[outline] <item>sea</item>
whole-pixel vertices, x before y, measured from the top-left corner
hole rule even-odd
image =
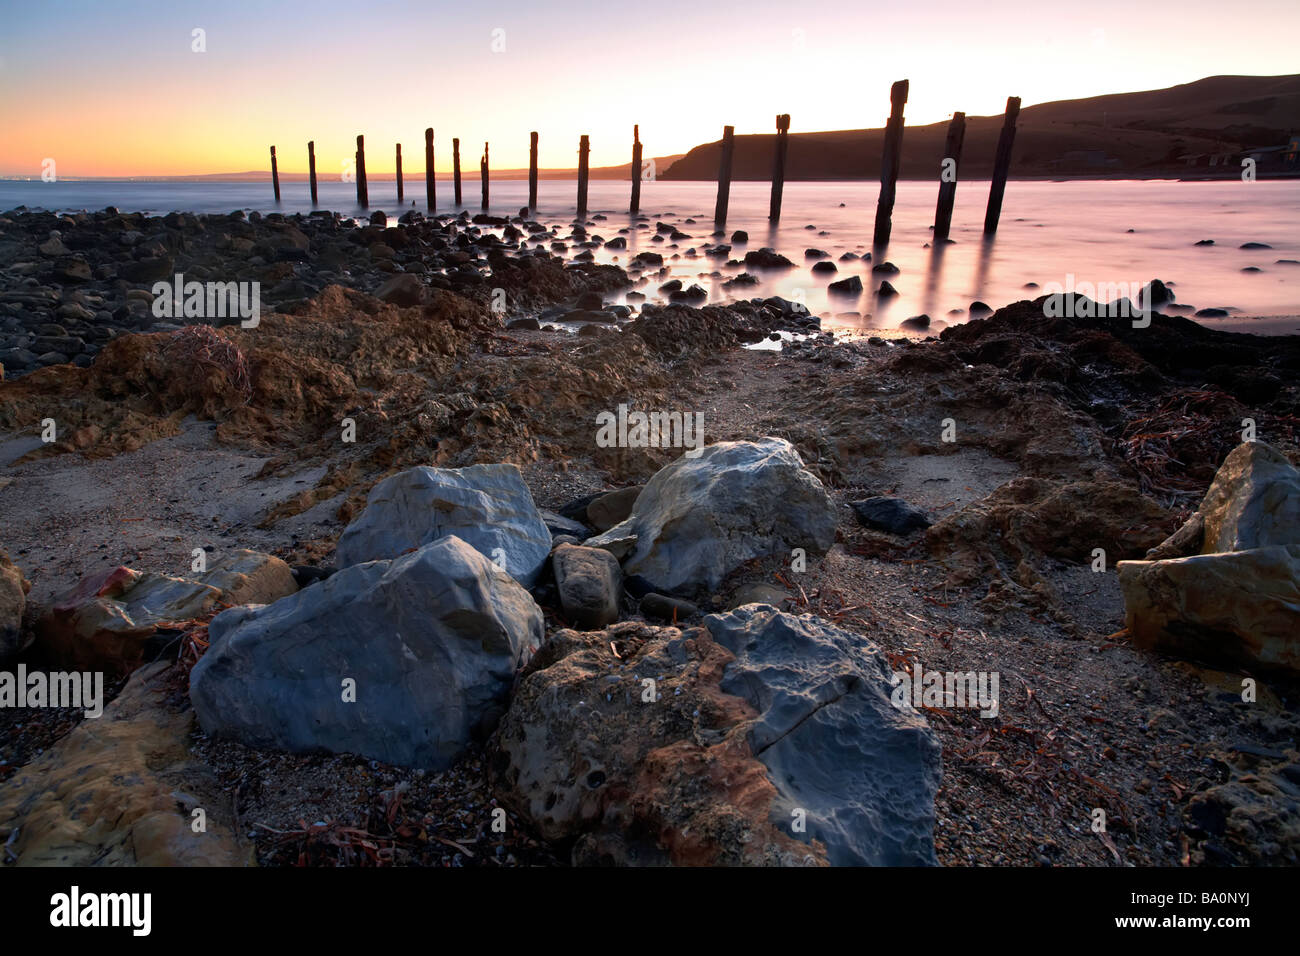
[[[628,215],[630,182],[600,179],[589,184],[587,231],[606,240],[623,235],[627,249],[595,249],[596,261],[623,264],[640,251],[663,254],[666,271],[643,277],[639,290],[651,301],[664,300],[658,286],[674,278],[702,287],[710,304],[775,294],[801,303],[823,318],[823,326],[896,332],[907,318],[929,315],[931,332],[966,320],[976,300],[994,308],[1056,290],[1074,290],[1107,301],[1158,277],[1175,293],[1174,309],[1210,327],[1270,334],[1300,333],[1300,179],[1252,181],[1012,181],[1008,183],[999,228],[991,240],[982,236],[989,182],[959,182],[949,243],[931,243],[938,184],[910,180],[898,183],[890,242],[883,249],[871,246],[879,187],[878,182],[787,182],[779,224],[768,222],[770,187],[766,182],[732,182],[724,236],[714,236],[715,182],[643,181],[640,221]],[[270,182],[28,181],[0,180],[0,211],[22,206],[58,211],[97,210],[112,205],[124,211],[218,213],[239,210],[304,214],[313,210],[306,182],[281,182],[282,202],[274,202]],[[576,181],[543,180],[534,218],[568,237],[576,209]],[[424,181],[408,181],[404,205],[398,205],[394,181],[370,181],[368,212],[425,211]],[[489,215],[515,216],[528,199],[525,180],[491,181]],[[451,182],[438,180],[436,213],[482,212],[479,180],[463,180],[463,206],[454,206]],[[318,207],[361,218],[353,183],[320,182]],[[794,268],[764,271],[726,262],[767,246],[792,260]],[[830,293],[829,283],[854,275],[863,280],[861,296]],[[654,240],[659,222],[673,226],[687,238]],[[817,252],[836,264],[836,272],[812,271]],[[709,257],[707,243],[732,245],[729,257]],[[743,271],[759,280],[755,285],[726,284]],[[899,293],[887,298],[876,294],[883,279]],[[1223,310],[1223,317],[1194,317],[1202,309]],[[747,243],[731,242],[736,230],[747,232]],[[898,273],[872,272],[887,261]],[[569,256],[582,251],[570,242]]]

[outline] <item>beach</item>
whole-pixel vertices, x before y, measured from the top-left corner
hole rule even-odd
[[[713,236],[683,215],[552,225],[522,215],[386,216],[170,213],[159,218],[113,210],[59,217],[22,211],[0,215],[6,345],[0,403],[3,544],[28,586],[16,660],[107,669],[112,740],[66,708],[0,710],[0,832],[18,862],[47,862],[68,851],[57,804],[30,802],[90,757],[110,766],[142,749],[167,754],[164,773],[107,774],[88,784],[96,805],[126,808],[113,828],[86,822],[74,858],[193,863],[185,840],[141,838],[161,788],[182,794],[175,820],[201,805],[214,823],[203,859],[220,863],[468,866],[859,861],[988,865],[1295,863],[1298,843],[1285,783],[1297,767],[1294,671],[1275,662],[1151,647],[1130,639],[1116,561],[1144,558],[1191,518],[1250,420],[1260,441],[1295,463],[1300,337],[1232,334],[1173,311],[1187,279],[1142,275],[1148,322],[1097,316],[1071,293],[1066,319],[1037,290],[933,329],[840,325],[793,298],[668,286],[673,248],[724,242],[740,262],[761,243]],[[497,625],[540,640],[451,757],[400,759],[412,726],[308,746],[230,722],[253,706],[221,675],[263,622],[256,604],[308,613],[317,601],[382,599],[356,579],[372,552],[415,575],[431,547],[490,591]],[[744,691],[717,678],[723,657],[771,673],[725,635],[796,627],[811,650],[849,639],[862,658],[848,688],[870,685],[873,671],[999,674],[996,716],[922,700],[889,726],[915,758],[873,754],[907,782],[881,804],[917,834],[909,843],[824,830],[815,854],[766,817],[795,797],[762,779],[765,748],[745,739]],[[121,569],[195,582],[195,551],[237,566],[270,600],[226,600],[227,640],[205,637],[220,604],[173,613],[120,640],[69,641],[66,619],[87,620],[70,590]],[[392,499],[380,483],[415,481],[423,469],[504,503],[456,531],[473,542],[486,525],[544,521],[540,558],[513,565],[536,542],[506,535],[501,559],[372,527]],[[630,440],[627,410],[692,417],[700,442]],[[681,471],[663,509],[686,500],[697,510],[625,533],[653,487]],[[701,754],[755,790],[691,789],[691,767]],[[639,710],[647,674],[664,682],[668,711]],[[717,551],[671,550],[674,520]],[[572,722],[581,709],[566,687],[602,711],[601,732]],[[816,726],[836,709],[818,704],[803,733],[850,734]],[[1261,679],[1257,700],[1242,703],[1242,676]],[[641,552],[637,539],[662,541],[671,559]],[[210,283],[222,286],[224,314],[210,315]],[[544,807],[524,780],[564,797]],[[540,751],[539,726],[562,742]]]

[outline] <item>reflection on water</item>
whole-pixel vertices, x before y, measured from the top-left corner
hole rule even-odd
[[[1178,303],[1229,309],[1233,317],[1300,315],[1300,267],[1276,260],[1300,261],[1300,180],[1254,182],[1013,182],[1009,185],[998,235],[990,242],[981,237],[988,182],[962,182],[958,189],[950,244],[929,247],[937,183],[899,182],[891,243],[885,250],[869,248],[878,182],[786,183],[782,221],[774,227],[767,219],[769,184],[733,182],[726,236],[711,236],[716,185],[704,182],[644,182],[641,203],[649,228],[641,229],[627,214],[629,183],[597,180],[589,185],[589,232],[607,240],[622,234],[627,240],[626,250],[594,249],[596,261],[626,263],[641,250],[663,254],[667,272],[646,277],[639,290],[656,302],[658,286],[672,277],[700,285],[714,302],[774,294],[802,301],[827,323],[891,329],[910,316],[929,314],[934,330],[965,317],[947,314],[978,299],[994,307],[1042,293],[1024,284],[1126,284],[1157,278],[1173,283]],[[270,183],[216,183],[0,182],[0,210],[19,205],[95,209],[111,204],[125,210],[225,212],[238,208],[304,213],[311,209],[306,183],[282,183],[283,203],[270,202]],[[576,184],[567,180],[541,182],[536,218],[567,238],[575,206]],[[527,200],[526,181],[493,181],[491,214],[514,215]],[[726,264],[766,245],[789,257],[794,268],[773,271]],[[321,207],[357,215],[353,184],[321,182]],[[370,182],[370,209],[398,213],[394,182]],[[863,281],[862,295],[845,297],[828,294],[829,283],[854,275]],[[825,250],[838,271],[814,274],[806,248]],[[1251,329],[1293,330],[1300,320],[1245,323]],[[657,222],[680,229],[688,238],[655,240]],[[438,183],[439,212],[452,212],[450,184]],[[760,284],[726,287],[725,281],[747,270]],[[706,244],[731,244],[730,257],[709,258]],[[465,180],[470,214],[479,212],[476,184]],[[900,293],[890,300],[875,294],[883,277]],[[886,260],[898,267],[898,275],[873,274],[871,267]],[[406,195],[415,197],[423,210],[423,184],[411,184]],[[748,232],[748,243],[731,242],[735,230]],[[1267,243],[1270,249],[1239,249],[1247,242]],[[840,261],[846,251],[873,258]],[[1213,246],[1195,246],[1200,239],[1214,239]]]

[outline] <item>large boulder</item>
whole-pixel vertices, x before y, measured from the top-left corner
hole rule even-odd
[[[824,553],[835,542],[836,508],[821,481],[805,468],[797,450],[785,439],[766,438],[756,442],[741,441],[710,444],[695,459],[685,455],[656,473],[640,493],[628,519],[585,543],[596,548],[636,539],[623,564],[625,573],[643,578],[649,590],[686,596],[706,588],[716,589],[730,572],[752,558],[804,549],[809,553]]]
[[[85,578],[54,601],[36,625],[42,650],[55,665],[78,670],[103,670],[123,675],[139,665],[153,645],[192,620],[207,618],[223,607],[249,603],[269,603],[299,590],[288,565],[274,556],[241,549],[221,558],[205,572],[186,579],[121,567]]]
[[[1241,444],[1226,457],[1192,519],[1148,555],[1149,560],[1119,562],[1117,570],[1125,601],[1127,626],[1134,644],[1166,653],[1241,666],[1300,674],[1300,473],[1280,452],[1260,442]]]
[[[31,637],[25,637],[22,626],[27,594],[30,588],[20,569],[13,563],[5,550],[0,547],[0,662],[4,662],[22,651],[31,641]]]
[[[274,605],[236,608],[216,616],[209,626],[210,647],[192,671],[191,694],[201,725],[210,734],[236,738],[249,745],[307,752],[353,753],[395,764],[433,769],[448,768],[476,735],[489,734],[502,710],[516,671],[544,637],[543,613],[515,580],[457,536],[447,536],[402,557],[354,565]]]
[[[392,559],[449,535],[457,536],[502,567],[525,587],[532,587],[551,550],[551,535],[517,466],[510,464],[487,464],[454,469],[419,466],[386,478],[371,490],[364,512],[345,529],[337,544],[337,561],[339,568],[381,559]]]
[[[1127,625],[1133,642],[1146,648],[1197,659],[1300,673],[1300,544],[1153,561],[1120,562],[1118,572],[1125,600]]]
[[[798,617],[753,604],[730,613],[705,617],[705,626],[687,631],[626,621],[601,632],[560,631],[546,643],[522,675],[509,710],[492,741],[489,765],[499,797],[546,839],[572,842],[574,863],[709,865],[922,865],[935,863],[933,799],[941,778],[940,745],[920,714],[891,704],[891,674],[883,654],[865,639],[807,615]]]
[[[1242,550],[1278,545],[1300,544],[1300,472],[1277,450],[1261,442],[1247,442],[1238,446],[1225,458],[1197,512],[1204,522],[1203,540],[1199,551],[1203,554]]]

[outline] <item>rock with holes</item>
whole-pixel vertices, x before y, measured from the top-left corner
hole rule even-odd
[[[817,619],[754,604],[726,614],[707,616],[702,627],[685,630],[626,621],[599,632],[560,631],[546,643],[522,674],[509,710],[489,745],[489,765],[498,796],[549,841],[573,841],[573,862],[630,865],[926,865],[935,863],[933,799],[941,777],[939,743],[920,714],[891,704],[892,676],[883,654],[867,640]]]
[[[310,752],[353,753],[395,764],[434,769],[449,767],[473,739],[489,734],[503,708],[516,671],[545,635],[542,614],[530,595],[514,579],[457,536],[447,536],[402,557],[353,565],[273,605],[236,608],[216,616],[209,626],[210,647],[193,670],[190,693],[201,724],[208,733],[237,739],[251,746]]]
[[[371,490],[363,513],[343,531],[337,546],[337,564],[341,568],[369,561],[394,558],[453,534],[495,562],[526,587],[533,586],[551,550],[551,534],[517,466],[510,464],[487,464],[454,469],[419,466],[384,479]]]
[[[795,547],[812,554],[824,553],[835,541],[836,509],[821,480],[806,469],[796,449],[782,438],[766,438],[759,441],[724,442],[706,446],[697,457],[686,455],[657,472],[638,495],[629,518],[585,543],[595,547],[636,537],[635,545],[623,561],[624,572],[644,580],[647,590],[687,597],[703,589],[716,589],[730,572],[750,559],[775,554],[789,555]]]

